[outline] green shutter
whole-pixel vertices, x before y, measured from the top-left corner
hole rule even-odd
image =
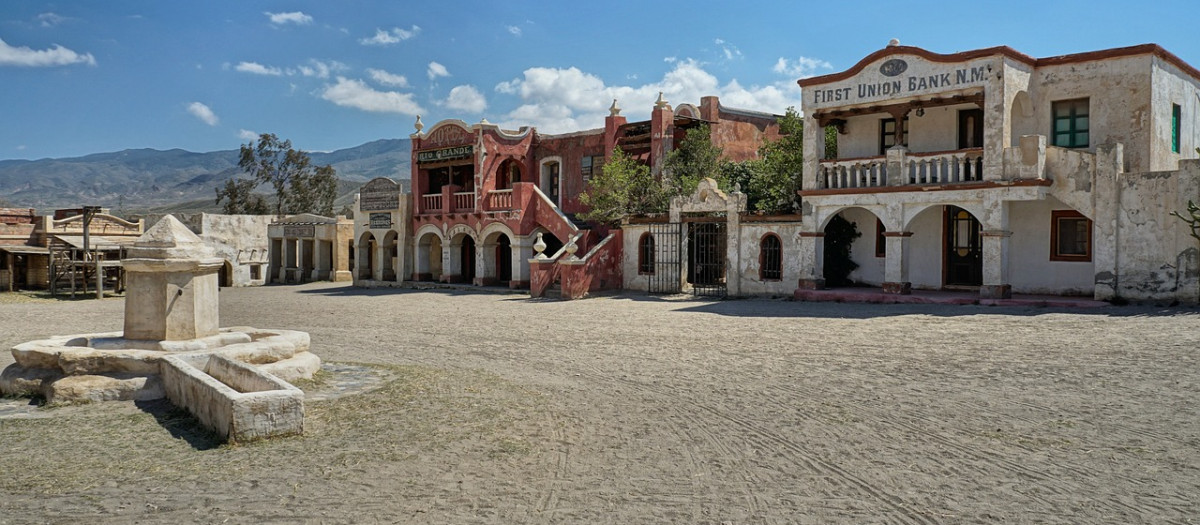
[[[1181,106],[1176,104],[1172,108],[1172,126],[1171,147],[1173,153],[1180,153],[1181,119]]]

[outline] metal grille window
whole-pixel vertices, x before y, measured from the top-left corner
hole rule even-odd
[[[760,248],[760,279],[765,281],[768,280],[781,280],[782,276],[782,257],[781,242],[778,236],[774,234],[768,234],[761,239]]]
[[[644,233],[640,238],[638,244],[638,270],[639,274],[652,275],[655,273],[655,244],[654,237],[649,233]]]
[[[1051,239],[1051,252],[1050,261],[1071,261],[1086,262],[1092,260],[1091,243],[1092,245],[1091,221],[1081,214],[1072,210],[1057,210],[1052,212]]]
[[[1181,106],[1177,104],[1172,104],[1172,124],[1171,149],[1173,153],[1180,153],[1181,124]]]
[[[1053,145],[1068,148],[1086,148],[1089,144],[1089,131],[1090,127],[1089,112],[1089,98],[1052,102],[1053,128],[1051,134],[1053,138]]]

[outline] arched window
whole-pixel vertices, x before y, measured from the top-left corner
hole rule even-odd
[[[781,242],[778,236],[772,233],[769,233],[762,238],[760,245],[760,254],[759,258],[760,280],[782,280],[782,255]]]
[[[653,275],[655,272],[655,246],[654,237],[649,233],[644,233],[640,238],[638,242],[638,274]]]

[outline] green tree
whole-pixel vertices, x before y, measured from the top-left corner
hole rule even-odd
[[[256,185],[269,184],[275,191],[274,213],[278,216],[300,213],[332,214],[333,201],[337,191],[337,178],[335,170],[331,166],[313,167],[307,151],[293,149],[290,140],[280,141],[275,134],[263,133],[258,140],[241,146],[239,165],[252,179]],[[218,200],[222,195],[219,190]]]
[[[799,197],[797,192],[801,187],[803,164],[803,120],[794,107],[789,107],[784,115],[778,119],[780,139],[776,141],[768,141],[759,148],[760,162],[756,165],[752,165],[751,176],[745,190],[755,209],[772,213],[786,213],[793,212],[799,208]]]
[[[716,179],[720,187],[728,187],[728,182],[721,177],[720,163],[722,149],[712,144],[710,129],[705,123],[687,131],[683,140],[668,154],[664,164],[665,183],[673,195],[689,195],[694,192],[700,180],[707,177]]]
[[[662,212],[666,210],[670,196],[665,190],[662,184],[651,175],[649,167],[629,156],[618,148],[614,148],[610,158],[605,163],[600,173],[592,177],[585,193],[580,195],[580,202],[590,208],[588,212],[578,215],[583,219],[614,226],[627,216]]]
[[[252,214],[261,215],[269,213],[269,206],[261,194],[252,192],[258,185],[257,181],[250,179],[228,179],[223,187],[216,188],[216,204],[222,204],[222,212],[226,214]]]

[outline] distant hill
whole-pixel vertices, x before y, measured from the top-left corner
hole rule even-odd
[[[214,203],[215,189],[231,178],[245,176],[237,164],[238,150],[198,153],[177,149],[165,151],[146,149],[132,149],[111,153],[100,153],[77,158],[0,161],[0,200],[13,207],[38,209],[38,213],[48,213],[54,209],[96,205],[128,211],[219,211]],[[333,164],[342,183],[339,188],[339,206],[348,201],[357,187],[374,177],[385,176],[397,181],[410,179],[410,139],[383,139],[358,146],[326,153],[309,152],[314,165]]]

